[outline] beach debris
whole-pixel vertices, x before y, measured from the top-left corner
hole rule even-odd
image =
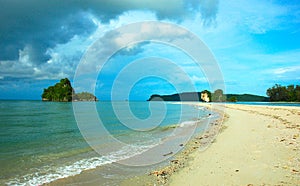
[[[176,157],[174,157],[169,161],[169,165],[160,170],[152,171],[154,172],[149,172],[148,176],[153,176],[153,180],[155,180],[155,184],[154,185],[158,184],[159,185],[165,185],[169,180],[169,176],[176,172],[181,168],[185,167],[186,163],[185,162],[189,159],[190,155],[190,153],[195,151],[200,148],[204,147],[206,145],[210,144],[211,141],[219,129],[218,128],[219,124],[215,126],[213,122],[210,123],[211,130],[205,132],[191,140],[187,144],[183,143],[178,143],[179,146],[184,148],[181,155],[176,155]],[[169,151],[161,153],[165,156],[175,155],[173,151]]]
[[[163,154],[163,156],[168,156],[174,153],[172,151],[166,154]]]
[[[171,160],[171,163],[178,164],[179,162],[179,160]]]
[[[293,134],[293,139],[297,139],[299,136],[299,134],[295,134],[294,136]]]
[[[298,173],[299,171],[295,169],[292,169],[292,172],[294,172]]]
[[[236,169],[235,172],[239,172],[239,169]]]
[[[163,170],[161,171],[155,171],[150,173],[149,175],[163,176],[166,176],[167,174],[167,172]]]
[[[286,138],[285,140],[284,138],[279,141],[282,142],[286,140]]]

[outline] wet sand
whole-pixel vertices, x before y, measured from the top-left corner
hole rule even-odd
[[[226,128],[222,123],[227,120],[228,116],[224,112],[224,105],[218,105],[206,104],[191,102],[179,102],[173,104],[188,104],[193,105],[196,107],[204,108],[218,114],[218,119],[211,119],[209,123],[205,132],[197,135],[197,133],[187,144],[177,144],[184,149],[176,154],[171,154],[168,160],[165,161],[164,164],[167,165],[152,171],[142,176],[136,176],[125,180],[121,182],[121,185],[124,186],[157,185],[168,185],[170,182],[170,178],[173,178],[174,173],[181,172],[182,169],[186,167],[191,163],[193,163],[193,159],[194,159],[192,155],[198,152],[203,152],[209,147],[211,143],[214,143],[219,132],[222,132]]]

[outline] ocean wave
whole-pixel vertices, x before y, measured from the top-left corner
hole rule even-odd
[[[168,130],[177,128],[178,127],[188,127],[197,125],[198,123],[208,119],[215,118],[219,117],[218,116],[214,114],[210,114],[210,115],[199,117],[201,118],[193,118],[193,119],[188,121],[184,121],[178,124],[174,124],[160,127],[160,130],[164,132],[164,131],[168,131]]]
[[[143,132],[143,138],[140,138],[140,133],[137,134],[133,133],[127,133],[125,130],[125,133],[119,132],[115,134],[115,138],[116,137],[128,139],[123,141],[131,141],[131,139],[149,139],[156,135],[155,141],[142,141],[133,145],[125,146],[116,152],[112,152],[105,156],[96,156],[75,161],[74,159],[72,163],[67,163],[54,166],[49,165],[47,166],[37,168],[31,173],[22,176],[18,176],[6,182],[7,185],[39,185],[52,182],[53,181],[64,178],[77,175],[86,170],[94,169],[94,168],[120,161],[125,159],[130,158],[143,153],[152,148],[158,145],[163,141],[165,136],[161,136],[164,135],[175,135],[186,129],[186,127],[191,127],[194,125],[196,125],[203,120],[209,119],[216,114],[212,114],[208,115],[205,111],[204,115],[199,118],[196,118],[189,121],[185,121],[178,124],[174,124],[160,127],[156,130],[150,132],[149,136],[144,136],[147,134]],[[59,154],[57,159],[56,157],[54,161],[61,159],[60,157],[67,158],[65,154]],[[174,129],[178,127],[179,129],[177,133],[173,133],[170,129]],[[45,159],[49,158],[48,154]],[[85,155],[85,152],[81,153]]]
[[[77,175],[86,170],[94,169],[101,166],[122,160],[141,154],[160,143],[156,141],[148,141],[146,144],[145,142],[138,144],[125,146],[118,151],[110,153],[106,156],[96,157],[89,158],[80,160],[68,165],[58,167],[50,166],[45,166],[39,169],[34,173],[29,174],[19,177],[14,178],[5,183],[8,185],[16,185],[20,186],[35,185],[40,185],[52,182],[53,181],[64,178]]]
[[[180,122],[179,127],[183,127],[194,126],[197,124],[197,121],[185,121],[181,123]]]

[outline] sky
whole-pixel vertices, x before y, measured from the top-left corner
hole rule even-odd
[[[146,100],[153,94],[172,94],[177,92],[200,91],[206,89],[213,91],[220,85],[211,80],[215,74],[224,84],[224,93],[248,93],[266,96],[266,89],[277,83],[283,85],[300,84],[300,3],[296,0],[166,0],[155,1],[151,0],[66,0],[62,1],[30,0],[0,0],[0,99],[19,99],[40,100],[43,89],[58,82],[62,78],[68,77],[73,84],[76,92],[87,91],[94,93],[100,100],[122,100],[126,99],[135,100]],[[207,48],[216,62],[213,66],[216,73],[207,70],[204,63],[199,63],[189,52],[201,53],[201,46],[192,45],[191,35],[200,40]],[[80,73],[85,79],[77,80]],[[135,27],[137,23],[142,23],[141,27]],[[92,57],[95,61],[89,62]],[[93,54],[93,49],[98,51]]]

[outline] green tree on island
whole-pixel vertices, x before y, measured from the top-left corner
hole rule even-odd
[[[225,102],[226,100],[226,95],[224,94],[222,89],[217,89],[217,91],[216,89],[212,95],[211,94],[212,98],[212,101],[215,102]]]
[[[234,96],[232,97],[231,97],[227,100],[230,102],[237,102],[237,98]]]
[[[295,89],[295,96],[297,101],[300,101],[300,85],[297,85]]]
[[[274,101],[273,102],[277,101],[294,102],[300,102],[300,86],[298,85],[296,85],[296,88],[294,85],[282,86],[278,84],[274,84],[276,85],[271,88],[267,89],[267,94],[270,98],[270,101]]]
[[[65,79],[61,79],[59,83],[57,83],[53,86],[51,86],[46,89],[44,89],[44,91],[42,95],[42,100],[45,101],[56,101],[67,102],[72,101],[72,96],[74,93],[74,91],[68,78],[63,78]]]
[[[71,83],[68,78],[63,78],[65,79],[61,79],[59,83],[57,83],[53,86],[49,86],[46,90],[45,88],[44,91],[42,95],[42,100],[45,101],[54,101],[61,102],[80,101],[96,101],[98,100],[93,94],[86,92],[75,94],[75,92],[71,85]]]

